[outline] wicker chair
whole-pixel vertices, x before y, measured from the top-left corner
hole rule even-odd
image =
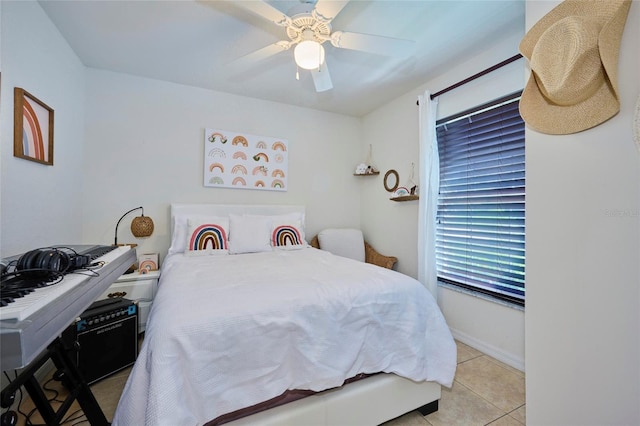
[[[365,247],[365,262],[386,268],[393,269],[394,264],[397,262],[397,258],[392,256],[387,256],[383,255],[378,252],[369,244],[365,241],[364,243]],[[318,239],[317,235],[312,238],[310,245],[315,248],[320,248]]]

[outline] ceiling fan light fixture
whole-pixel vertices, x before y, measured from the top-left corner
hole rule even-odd
[[[294,49],[294,58],[297,65],[301,68],[309,70],[318,69],[324,63],[325,57],[325,52],[323,46],[318,42],[311,40],[304,40],[296,45]]]

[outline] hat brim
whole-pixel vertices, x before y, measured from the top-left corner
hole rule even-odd
[[[606,82],[600,86],[594,95],[582,102],[568,106],[563,106],[551,103],[541,92],[538,86],[535,75],[532,73],[522,94],[519,107],[520,114],[529,127],[541,133],[554,134],[567,134],[576,133],[596,126],[608,120],[619,112],[619,102],[610,85]]]

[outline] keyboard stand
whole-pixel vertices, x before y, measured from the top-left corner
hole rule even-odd
[[[83,378],[69,356],[69,352],[75,350],[66,346],[59,336],[48,346],[46,350],[26,367],[17,378],[4,388],[1,393],[0,402],[3,409],[11,406],[15,399],[15,394],[21,386],[25,387],[46,425],[60,425],[74,400],[77,400],[91,426],[105,426],[110,425],[89,386]],[[35,373],[46,363],[48,359],[52,360],[61,379],[62,383],[70,393],[56,412],[51,405],[38,381],[35,377]]]

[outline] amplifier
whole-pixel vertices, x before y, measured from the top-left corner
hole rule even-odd
[[[63,332],[62,339],[68,347],[73,347],[78,350],[70,355],[81,374],[89,385],[131,365],[135,362],[138,352],[138,307],[136,302],[122,298],[116,298],[97,301],[81,314],[79,318]]]

